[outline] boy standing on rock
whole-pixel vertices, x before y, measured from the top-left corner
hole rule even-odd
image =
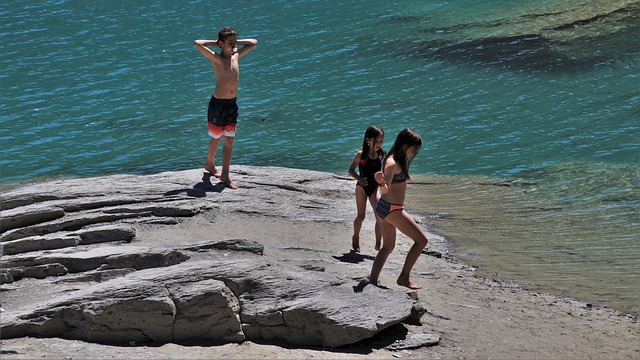
[[[237,39],[238,34],[234,28],[224,27],[218,34],[218,40],[196,40],[195,45],[198,50],[211,61],[216,81],[215,89],[208,106],[208,131],[211,138],[209,145],[207,159],[203,168],[212,175],[217,177],[229,187],[237,190],[237,184],[230,178],[229,173],[238,113],[238,107],[236,101],[239,82],[239,58],[250,52],[257,45],[258,41],[254,39]],[[214,163],[214,159],[219,143],[224,135],[222,170],[218,171]],[[217,46],[222,49],[219,54],[210,49],[209,46]],[[238,50],[237,45],[244,46]]]

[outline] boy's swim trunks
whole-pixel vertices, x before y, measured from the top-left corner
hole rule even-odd
[[[238,108],[236,98],[230,99],[218,99],[212,96],[209,103],[207,115],[208,115],[208,131],[210,136],[217,139],[224,135],[224,136],[233,137],[235,136],[238,113]]]

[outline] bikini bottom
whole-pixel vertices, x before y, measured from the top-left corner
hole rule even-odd
[[[393,204],[386,201],[387,200],[379,199],[376,206],[376,212],[378,216],[382,219],[386,218],[391,212],[398,211],[402,211],[404,208],[403,204]]]

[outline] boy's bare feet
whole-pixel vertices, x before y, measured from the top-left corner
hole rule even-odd
[[[204,170],[208,172],[213,176],[217,178],[219,178],[221,177],[221,173],[212,163],[211,165],[205,164],[204,169]]]
[[[411,280],[408,274],[401,273],[397,280],[397,285],[407,287],[407,288],[415,290],[422,289],[423,287],[417,284]]]
[[[228,177],[220,177],[220,180],[225,183],[226,186],[232,189],[237,189],[238,187],[236,183]]]
[[[352,238],[352,247],[353,251],[358,252],[359,254],[360,250],[359,237],[355,235],[353,235]]]

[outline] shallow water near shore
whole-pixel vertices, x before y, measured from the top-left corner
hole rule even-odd
[[[640,130],[638,76],[638,0],[440,2],[415,0],[398,3],[345,3],[334,1],[248,1],[223,7],[203,1],[114,3],[89,0],[81,3],[54,1],[5,2],[0,7],[4,21],[0,24],[3,101],[0,105],[0,181],[7,187],[59,177],[93,176],[117,173],[152,173],[201,167],[206,153],[206,105],[214,87],[211,67],[192,45],[194,39],[215,37],[218,27],[234,25],[243,37],[256,37],[261,44],[242,61],[242,78],[239,94],[240,116],[233,163],[262,166],[281,166],[344,173],[360,145],[365,128],[374,123],[386,129],[385,149],[389,148],[399,130],[413,126],[426,142],[411,168],[416,179],[407,202],[417,214],[436,214],[424,221],[456,241],[453,254],[479,266],[480,273],[521,281],[530,288],[572,296],[625,311],[640,312],[639,281]],[[440,175],[437,185],[420,185],[419,175]],[[47,39],[36,48],[24,48],[36,39]]]
[[[484,277],[515,281],[527,289],[580,299],[596,305],[607,306],[626,313],[640,314],[640,271],[638,237],[640,230],[640,217],[636,210],[640,202],[637,195],[639,189],[638,172],[618,171],[616,176],[625,176],[630,185],[628,199],[609,199],[601,192],[603,199],[597,199],[578,193],[569,194],[564,188],[564,197],[558,197],[560,184],[519,179],[501,179],[482,177],[438,176],[415,176],[408,190],[407,209],[433,231],[446,237],[453,244],[452,255],[470,263]],[[589,180],[607,183],[594,177],[606,175],[602,169]]]

